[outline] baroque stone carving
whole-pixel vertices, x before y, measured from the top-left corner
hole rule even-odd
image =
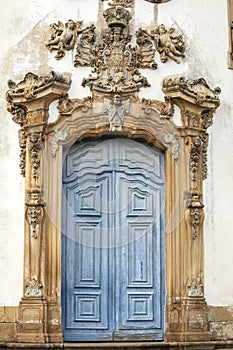
[[[191,226],[192,238],[195,239],[199,236],[200,228],[202,224],[204,217],[203,209],[204,205],[201,201],[201,194],[198,194],[200,193],[194,191],[188,195],[187,207],[189,208],[189,213]]]
[[[184,50],[185,52],[185,43],[182,34],[177,34],[175,28],[167,28],[162,24],[157,27],[150,34],[147,30],[146,32],[154,41],[154,43],[155,47],[160,55],[160,59],[162,63],[163,63],[167,62],[169,58],[173,60],[177,63],[181,63],[178,57],[185,57]]]
[[[71,19],[66,22],[65,25],[61,22],[59,21],[50,25],[52,32],[51,37],[46,45],[52,52],[54,50],[57,51],[55,57],[58,60],[65,56],[65,50],[69,50],[73,49],[78,35],[89,29],[89,27],[82,29],[81,28],[83,21],[78,21],[76,22]]]
[[[129,99],[123,102],[121,102],[121,97],[118,95],[114,95],[114,99],[112,104],[110,100],[104,98],[104,104],[105,110],[108,115],[108,117],[110,125],[109,131],[122,131],[122,127],[124,120],[125,116],[129,111],[130,105],[130,101]]]
[[[136,32],[136,38],[137,38],[136,42],[138,46],[137,49],[138,49],[137,62],[138,67],[143,68],[157,69],[158,66],[155,60],[154,61],[155,51],[156,51],[153,45],[151,38],[147,33],[147,32],[140,28]]]
[[[27,217],[30,227],[31,233],[31,237],[35,239],[39,238],[38,237],[38,225],[41,223],[43,214],[43,207],[41,206],[29,206],[27,209]]]
[[[185,88],[187,88],[190,92],[195,94],[196,96],[196,103],[199,104],[207,100],[214,100],[218,99],[218,96],[222,90],[218,87],[213,90],[211,89],[205,80],[206,79],[201,78],[199,79],[188,81],[185,84]]]
[[[102,92],[112,92],[116,93],[129,92],[136,92],[142,87],[150,86],[146,78],[142,76],[138,69],[136,49],[130,45],[131,37],[128,32],[124,32],[124,29],[128,24],[131,17],[130,12],[126,9],[120,6],[114,6],[116,7],[111,7],[104,11],[104,16],[108,25],[109,29],[102,32],[101,37],[100,44],[96,46],[94,63],[95,64],[91,73],[88,78],[84,78],[82,85],[87,86],[92,90],[96,90]]]
[[[206,179],[208,174],[207,157],[207,153],[209,140],[209,136],[208,133],[204,133],[206,132],[202,133],[202,145],[203,143],[202,150],[202,179],[204,180]]]
[[[69,114],[73,112],[74,110],[81,109],[83,113],[84,112],[87,112],[92,106],[92,98],[89,96],[82,99],[70,99],[67,93],[66,94],[62,94],[59,100],[58,107],[59,112],[62,114]]]
[[[216,109],[220,102],[219,99],[219,95],[221,91],[222,90],[218,87],[217,86],[214,90],[210,88],[206,81],[202,78],[194,80],[187,80],[183,77],[180,77],[176,78],[172,78],[164,79],[163,84],[163,91],[166,93],[178,91],[183,92],[188,95],[194,97],[197,104],[200,104],[206,101],[211,101],[216,103]]]
[[[164,135],[164,139],[166,144],[170,144],[171,146],[170,151],[171,149],[171,154],[172,154],[175,160],[177,160],[179,156],[179,152],[180,144],[178,140],[178,135],[177,137],[176,133],[171,133],[173,134],[168,134]]]
[[[33,279],[33,280],[27,283],[26,288],[25,296],[28,297],[42,297],[43,295],[42,290],[43,286],[37,280]]]
[[[196,181],[197,179],[198,168],[200,163],[200,157],[202,150],[202,141],[200,137],[198,136],[197,136],[193,138],[193,141],[191,145],[190,154],[190,165],[191,177],[192,181]]]
[[[123,7],[133,7],[134,5],[134,0],[113,0],[109,2],[108,5],[111,6],[117,6],[119,5]],[[101,1],[105,1],[107,0],[103,0]]]
[[[39,234],[43,218],[44,210],[44,204],[42,200],[41,193],[39,190],[31,190],[33,191],[29,191],[25,194],[27,195],[26,202],[26,217],[28,221],[32,238],[37,239]]]
[[[201,284],[200,279],[201,278],[199,278],[192,280],[190,284],[189,282],[188,286],[188,296],[191,297],[202,297],[204,296],[203,291],[203,284]]]
[[[57,129],[54,133],[52,138],[50,142],[51,147],[51,151],[52,157],[55,157],[59,146],[58,147],[58,143],[59,141],[63,141],[67,138],[68,134],[66,131],[58,130]]]
[[[142,98],[142,110],[143,108],[146,114],[150,114],[152,110],[155,110],[159,112],[161,116],[161,119],[168,119],[173,116],[174,112],[174,104],[170,98],[171,97],[165,96],[165,102],[160,101],[156,100],[153,100]]]
[[[70,84],[70,80],[68,78],[53,71],[51,71],[51,72],[44,76],[39,76],[31,72],[27,73],[22,81],[16,84],[13,80],[9,80],[8,83],[9,89],[7,93],[8,99],[12,97],[13,95],[17,94],[21,95],[27,100],[33,99],[36,97],[36,93],[42,88],[51,83],[56,82],[61,83]],[[22,118],[23,116],[23,110],[22,113]]]
[[[20,150],[20,165],[19,163],[20,171],[21,175],[25,177],[26,159],[26,151],[27,135],[26,131],[22,128],[23,129],[20,129],[18,134]]]
[[[40,161],[39,153],[42,148],[42,142],[44,141],[44,137],[43,134],[36,133],[32,133],[30,136],[28,143],[28,148],[31,153],[31,164],[33,169],[32,173],[32,177],[34,178],[38,178],[39,177],[39,173]]]
[[[95,30],[95,26],[93,25],[89,27],[83,32],[79,42],[76,49],[76,52],[74,64],[75,67],[80,66],[91,66],[91,68],[94,64],[93,59],[94,61],[95,53],[95,41],[96,37]]]

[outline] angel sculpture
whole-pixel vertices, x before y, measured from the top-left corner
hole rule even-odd
[[[122,131],[122,126],[125,118],[125,114],[129,112],[130,104],[130,99],[127,100],[123,102],[121,102],[121,97],[118,95],[114,95],[114,99],[112,104],[110,100],[104,98],[104,104],[105,110],[108,115],[109,123],[110,121],[110,126],[109,131]]]
[[[179,59],[175,56],[181,57],[185,57],[184,52],[185,48],[185,44],[182,37],[182,34],[175,34],[175,28],[167,28],[162,24],[161,24],[150,34],[149,34],[152,39],[154,40],[157,51],[159,52],[161,61],[164,63],[170,58],[176,62],[176,63],[180,63]]]
[[[83,21],[78,21],[76,22],[70,19],[64,26],[62,22],[58,21],[58,23],[51,24],[50,27],[52,28],[53,32],[49,41],[45,46],[49,47],[50,51],[55,50],[58,52],[54,57],[58,60],[65,56],[65,50],[70,50],[74,48],[75,43],[77,36],[85,30],[88,28],[82,29],[81,28]]]

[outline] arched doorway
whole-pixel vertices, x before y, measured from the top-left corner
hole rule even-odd
[[[149,340],[162,340],[164,328],[165,298],[165,180],[164,153],[142,142],[121,138],[97,139],[86,140],[76,144],[66,151],[63,166],[63,197],[62,282],[62,315],[64,340],[69,341]]]

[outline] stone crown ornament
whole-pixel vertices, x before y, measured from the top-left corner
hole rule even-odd
[[[111,7],[104,11],[103,15],[109,27],[115,27],[119,26],[123,28],[124,28],[128,25],[131,18],[130,12],[124,8],[120,6],[113,6],[115,7]]]

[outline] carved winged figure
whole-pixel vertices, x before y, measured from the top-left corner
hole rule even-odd
[[[58,60],[65,56],[65,50],[70,50],[74,48],[75,43],[77,36],[85,30],[86,29],[81,29],[81,28],[83,21],[78,21],[76,22],[70,19],[64,26],[62,22],[58,21],[58,23],[51,24],[50,27],[52,28],[53,32],[50,39],[46,45],[50,50],[50,51],[55,50],[58,52],[54,57]]]
[[[110,126],[109,131],[122,131],[122,127],[125,117],[125,115],[129,112],[130,104],[130,99],[127,100],[123,102],[121,102],[121,97],[118,95],[114,95],[114,99],[112,104],[110,100],[104,98],[104,104],[105,110],[108,115],[109,123],[110,121]]]
[[[182,34],[176,34],[175,32],[175,28],[167,28],[162,24],[161,23],[150,35],[152,39],[153,37],[155,44],[155,46],[160,55],[161,62],[165,63],[168,59],[169,57],[177,63],[180,63],[180,60],[176,57],[185,57],[184,52],[185,48],[185,44],[183,39]]]

